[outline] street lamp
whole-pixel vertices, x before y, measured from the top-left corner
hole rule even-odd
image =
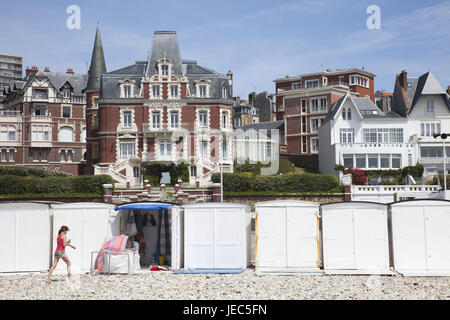
[[[445,141],[449,135],[450,134],[443,133],[441,134],[433,134],[433,136],[436,140],[436,138],[441,137],[441,138],[443,142],[443,154],[444,164],[443,168],[444,172],[444,197],[446,200],[446,185],[447,187],[446,180],[446,154]]]

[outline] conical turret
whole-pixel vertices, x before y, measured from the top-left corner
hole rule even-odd
[[[94,91],[100,91],[100,78],[101,74],[106,73],[106,66],[103,49],[99,27],[97,24],[97,27],[94,45],[91,61],[90,67],[88,73],[88,80],[85,92]]]

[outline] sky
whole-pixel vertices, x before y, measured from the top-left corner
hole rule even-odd
[[[450,1],[356,0],[207,0],[172,1],[136,0],[131,1],[67,0],[12,1],[0,0],[0,28],[2,36],[0,42],[0,53],[23,56],[23,67],[35,65],[42,69],[47,65],[51,71],[64,72],[69,66],[77,73],[87,73],[91,57],[96,27],[99,22],[108,72],[133,64],[137,60],[145,60],[150,49],[154,31],[163,30],[177,31],[182,59],[196,60],[198,64],[224,74],[229,70],[233,72],[235,96],[247,97],[250,91],[275,91],[274,79],[306,73],[356,67],[376,74],[375,90],[393,91],[395,75],[406,69],[409,76],[419,76],[429,71],[433,72],[444,89],[450,84]],[[67,29],[66,22],[70,15],[65,11],[72,4],[80,7],[80,29]],[[380,9],[380,29],[369,29],[366,22],[371,15],[366,12],[369,5],[377,5]]]

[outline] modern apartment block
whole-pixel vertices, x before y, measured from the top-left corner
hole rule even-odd
[[[145,164],[155,161],[160,163],[173,164],[183,161],[190,166],[190,181],[183,181],[189,183],[199,181],[201,185],[209,185],[212,174],[219,171],[219,162],[222,162],[224,171],[233,171],[232,73],[222,74],[200,65],[195,61],[182,59],[176,33],[172,31],[158,31],[154,33],[152,48],[147,60],[138,62],[118,70],[107,72],[99,30],[97,29],[88,82],[85,92],[87,97],[87,168],[96,174],[110,174],[116,182],[116,186],[142,186],[143,180],[141,169]]]
[[[80,168],[84,161],[86,129],[85,120],[85,99],[82,89],[86,87],[87,75],[77,74],[69,67],[65,73],[52,72],[47,68],[41,72],[37,67],[27,68],[27,78],[23,81],[15,81],[13,87],[5,90],[4,109],[0,111],[0,165],[17,165],[55,171],[61,171],[75,175],[82,173]]]
[[[5,97],[4,93],[4,89],[8,89],[13,86],[15,81],[22,81],[22,57],[20,56],[8,55],[4,54],[0,54],[0,101]]]
[[[274,81],[276,85],[276,110],[277,120],[285,120],[287,152],[291,161],[302,167],[318,169],[318,154],[319,150],[318,131],[330,109],[331,105],[347,93],[354,97],[367,98],[374,102],[374,74],[361,69],[349,69],[303,74],[298,76],[281,78]]]

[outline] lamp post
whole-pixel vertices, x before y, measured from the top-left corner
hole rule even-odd
[[[440,136],[443,142],[443,155],[444,163],[443,168],[444,172],[444,197],[446,200],[446,189],[447,191],[446,185],[447,187],[446,180],[446,154],[445,141],[449,135],[450,134],[443,133],[441,134],[433,134],[433,136],[435,139]]]
[[[221,192],[221,202],[223,202],[223,137],[221,134],[220,139],[220,143],[221,141],[220,148],[220,168]]]

